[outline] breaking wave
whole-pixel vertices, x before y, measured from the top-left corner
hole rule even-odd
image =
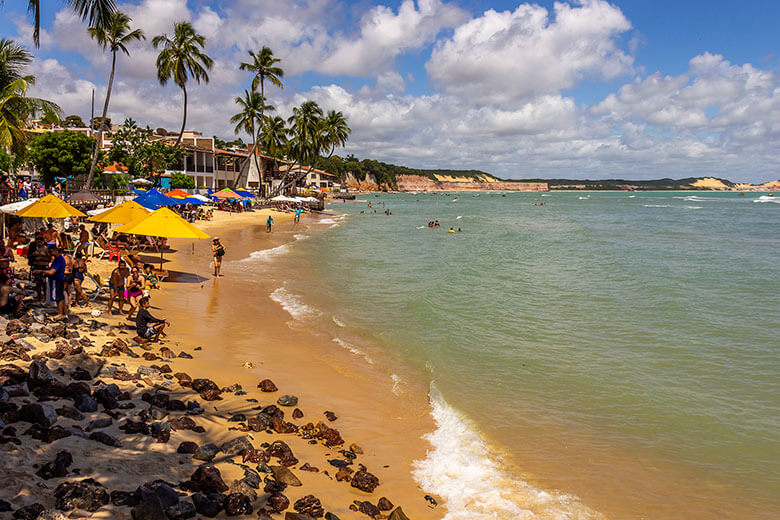
[[[370,364],[374,363],[372,358],[366,353],[361,350],[354,345],[337,337],[336,337],[331,340],[346,350],[355,355],[362,358]]]
[[[321,315],[321,312],[303,303],[301,297],[288,291],[283,285],[270,293],[270,298],[281,305],[283,309],[289,313],[294,319],[301,320],[308,318],[313,318]]]

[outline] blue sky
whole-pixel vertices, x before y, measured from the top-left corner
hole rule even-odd
[[[236,111],[233,100],[251,81],[236,68],[248,50],[268,45],[280,59],[286,74],[284,90],[269,88],[267,96],[282,117],[307,98],[316,100],[323,108],[343,111],[354,131],[344,153],[420,168],[479,168],[503,177],[639,178],[717,176],[737,181],[761,182],[780,178],[780,44],[776,28],[780,7],[776,2],[684,1],[655,0],[540,2],[418,0],[339,2],[332,0],[201,1],[145,0],[118,4],[149,37],[171,30],[175,20],[188,19],[208,38],[207,52],[216,60],[209,85],[192,86],[187,127],[226,138],[234,135],[228,118]],[[39,78],[33,94],[57,101],[66,112],[89,117],[89,97],[93,87],[101,104],[110,60],[87,36],[85,27],[60,1],[44,2],[42,45],[30,70]],[[117,122],[128,116],[153,127],[179,128],[181,115],[181,92],[173,86],[162,88],[154,79],[154,50],[148,43],[131,46],[131,58],[121,57],[109,115]],[[31,29],[25,2],[7,0],[0,8],[0,35],[30,46]]]

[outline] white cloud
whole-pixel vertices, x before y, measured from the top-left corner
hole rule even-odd
[[[537,5],[522,4],[513,11],[497,12],[491,9],[480,16],[456,28],[452,37],[438,42],[426,67],[432,80],[447,92],[485,103],[506,103],[539,95],[558,94],[561,90],[571,88],[584,78],[612,79],[631,70],[632,58],[619,49],[615,41],[616,37],[630,29],[631,25],[619,9],[602,0],[583,0],[579,8],[556,2],[552,18],[546,9]]]

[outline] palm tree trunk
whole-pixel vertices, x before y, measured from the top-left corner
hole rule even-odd
[[[93,183],[93,177],[99,153],[100,145],[102,138],[110,98],[115,71],[116,57],[116,50],[112,50],[112,65],[102,116],[98,137],[95,144],[91,166],[88,174],[86,186],[87,190],[91,188]],[[94,124],[93,120],[91,123]]]
[[[176,142],[174,146],[178,147],[182,140],[183,133],[185,129],[187,116],[187,94],[186,85],[182,85],[183,94],[184,98],[183,115],[183,120],[181,130]]]
[[[264,177],[263,172],[258,160],[257,151],[255,151],[254,158],[256,166],[258,170],[260,185],[260,195],[263,196],[264,194]],[[262,125],[263,120],[263,116],[264,110],[263,109],[265,100],[264,97],[264,86],[263,79],[261,76],[261,80],[260,84],[261,88],[260,121],[258,122]],[[255,138],[254,140],[256,145],[259,138],[259,125],[255,127]]]

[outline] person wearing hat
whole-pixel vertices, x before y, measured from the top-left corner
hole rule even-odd
[[[214,276],[218,278],[221,267],[222,258],[225,254],[225,248],[221,243],[218,237],[214,237],[213,240],[212,247],[214,267]]]

